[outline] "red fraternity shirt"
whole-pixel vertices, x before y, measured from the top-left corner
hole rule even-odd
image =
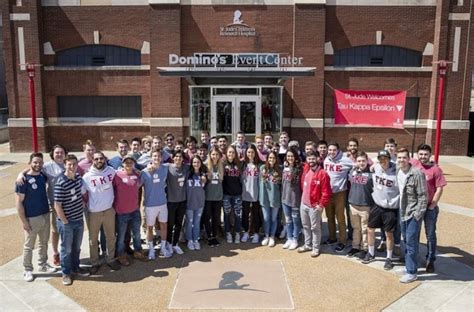
[[[115,176],[113,181],[114,191],[114,202],[113,206],[117,214],[127,214],[135,211],[139,208],[138,203],[139,177],[135,172],[129,175],[124,171],[120,169]]]
[[[430,205],[432,201],[437,188],[439,187],[443,187],[447,185],[443,172],[439,166],[433,163],[429,163],[428,165],[424,165],[417,159],[411,159],[410,161],[413,166],[421,170],[425,175],[427,184],[428,196],[428,205]]]
[[[311,204],[311,193],[310,188],[311,190],[311,184],[313,177],[316,173],[317,172],[310,169],[309,169],[305,176],[304,177],[303,187],[302,194],[302,200],[304,204],[308,207],[314,208]]]

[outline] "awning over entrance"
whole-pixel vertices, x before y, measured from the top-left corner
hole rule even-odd
[[[316,69],[315,67],[271,67],[267,68],[263,67],[157,67],[161,76],[173,77],[196,78],[206,77],[235,78],[264,78],[266,77],[277,78],[300,77],[313,76]]]

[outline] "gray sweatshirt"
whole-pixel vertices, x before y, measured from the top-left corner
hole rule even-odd
[[[397,180],[397,176],[396,165],[390,162],[389,168],[385,171],[380,164],[374,165],[374,172],[372,176],[373,179],[374,189],[372,196],[374,203],[383,208],[392,209],[398,209],[399,207],[400,195]]]
[[[242,194],[242,200],[249,202],[257,202],[259,199],[259,169],[257,165],[250,163],[245,165],[241,176],[243,189]]]
[[[192,177],[187,176],[187,209],[194,210],[203,209],[205,201],[205,194],[204,185],[202,184],[201,177],[194,173]]]
[[[301,185],[301,180],[300,182],[302,172],[302,168],[297,169],[293,167],[284,167],[282,174],[282,203],[290,207],[295,208],[295,207],[299,208],[300,206],[302,194]]]
[[[219,176],[219,172],[217,168],[208,168],[208,169],[212,174],[212,178],[208,180],[205,189],[206,200],[209,201],[221,201],[223,198],[223,192],[222,179],[224,178]]]
[[[366,170],[362,171],[357,168],[352,169],[349,175],[349,178],[351,185],[348,198],[348,202],[351,204],[361,206],[373,206],[372,191],[373,193],[373,183],[372,174],[369,167],[367,166]]]
[[[167,196],[168,202],[174,203],[181,202],[186,200],[186,181],[188,174],[188,166],[183,164],[179,169],[174,164],[170,164],[168,169],[167,178]]]
[[[272,169],[266,170],[263,164],[260,168],[260,178],[259,201],[260,205],[264,207],[279,208],[281,207],[281,175],[276,175],[276,172]]]
[[[347,183],[349,171],[353,168],[353,163],[351,159],[343,155],[343,153],[339,150],[335,158],[326,157],[324,161],[324,169],[328,174],[330,178],[331,188],[333,193],[341,192],[347,190]]]

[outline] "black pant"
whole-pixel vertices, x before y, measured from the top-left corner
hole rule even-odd
[[[220,227],[221,215],[222,201],[206,201],[202,217],[204,224],[206,232],[208,238],[216,238],[217,236],[219,225]]]
[[[178,244],[179,240],[179,236],[181,231],[186,210],[186,201],[174,203],[170,202],[167,203],[168,213],[167,236],[167,242],[174,246]]]
[[[260,228],[262,224],[262,211],[260,205],[258,201],[252,202],[243,201],[242,204],[243,208],[242,217],[242,226],[245,232],[249,232],[253,234],[258,233]]]

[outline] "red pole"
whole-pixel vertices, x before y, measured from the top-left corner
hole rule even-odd
[[[35,66],[32,64],[28,64],[27,67],[27,71],[29,79],[29,91],[31,108],[32,128],[32,137],[33,143],[32,141],[33,150],[34,152],[38,152],[38,136],[36,118],[36,114],[35,91],[35,85],[34,81],[35,71]]]
[[[444,99],[444,85],[447,68],[447,61],[439,61],[438,65],[439,77],[439,87],[438,100],[437,121],[436,125],[435,148],[435,152],[434,157],[435,163],[439,163],[440,144],[441,138],[441,132],[442,118]]]

